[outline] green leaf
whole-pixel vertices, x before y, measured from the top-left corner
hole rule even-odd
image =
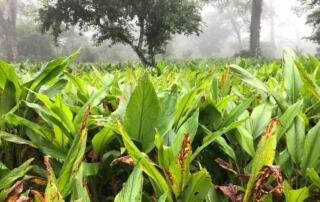
[[[5,114],[9,112],[16,104],[16,89],[14,83],[9,80],[7,80],[7,82],[5,84],[4,90],[2,94],[0,94],[0,117]]]
[[[169,187],[165,179],[159,171],[158,171],[153,162],[149,159],[147,157],[144,153],[140,152],[139,150],[131,140],[130,138],[119,121],[118,122],[118,129],[122,137],[125,146],[128,152],[131,157],[144,172],[151,178],[155,185],[157,194],[161,195],[165,193],[167,194],[167,201],[172,202],[172,199]]]
[[[50,62],[42,68],[38,74],[34,76],[34,78],[32,81],[31,90],[35,91],[37,92],[41,87],[43,85],[47,84],[63,72],[66,67],[81,53],[79,51],[74,53],[73,54],[66,58],[59,58]]]
[[[272,114],[273,107],[268,101],[264,102],[255,108],[254,109],[252,113],[250,118],[252,126],[252,134],[254,138],[255,139],[259,137],[263,132],[265,128],[268,124],[271,118]]]
[[[320,89],[319,87],[309,76],[302,65],[299,61],[295,61],[297,67],[299,71],[300,75],[305,87],[307,88],[307,90],[319,100],[320,100]]]
[[[251,105],[252,99],[248,99],[246,100],[245,100],[240,104],[231,110],[229,114],[223,119],[222,126],[223,127],[225,127],[229,125],[234,121]]]
[[[63,198],[58,188],[56,178],[54,174],[53,170],[49,162],[49,158],[47,157],[45,157],[45,162],[47,174],[47,185],[45,191],[45,201],[52,202],[64,202]]]
[[[311,168],[307,169],[307,175],[313,183],[315,185],[319,188],[320,188],[320,179],[319,175],[314,168]]]
[[[175,158],[176,158],[181,148],[182,143],[185,136],[187,134],[190,139],[191,143],[192,142],[196,134],[198,126],[199,109],[192,114],[192,115],[179,129],[177,133],[174,138],[172,145],[172,149],[174,157]]]
[[[301,116],[297,116],[294,121],[293,123],[287,132],[286,136],[286,140],[288,151],[290,154],[291,158],[295,163],[299,163],[301,159],[301,155],[303,152],[304,143],[305,135],[305,124],[304,120]]]
[[[254,145],[253,137],[244,127],[240,126],[238,128],[237,126],[237,131],[235,135],[236,138],[241,147],[251,156],[253,156],[255,152]]]
[[[264,83],[249,72],[246,70],[236,65],[230,65],[232,71],[239,75],[242,79],[243,81],[256,88],[268,94],[273,96],[281,110],[284,111],[286,108],[286,104],[283,99],[269,89]]]
[[[301,163],[301,169],[303,174],[305,175],[307,171],[308,168],[313,168],[317,169],[319,165],[320,161],[319,163],[320,151],[319,153],[318,148],[320,148],[320,122],[318,122],[317,125],[310,129],[305,139],[302,156]]]
[[[28,145],[32,147],[35,147],[31,142],[20,137],[16,135],[8,133],[4,131],[0,131],[0,141],[2,138],[2,140],[13,143],[18,144],[24,145]]]
[[[249,179],[249,181],[247,185],[245,195],[243,201],[246,202],[250,201],[252,189],[258,175],[260,171],[263,167],[268,165],[272,165],[274,160],[275,156],[277,141],[277,132],[276,127],[278,123],[278,119],[275,119],[270,122],[265,131],[259,143],[258,144],[256,152],[254,157],[252,161],[251,171],[251,175]]]
[[[310,194],[309,193],[309,189],[307,187],[303,187],[303,188],[295,190],[290,187],[290,186],[286,181],[284,184],[284,192],[286,200],[286,202],[303,202],[308,198]]]
[[[298,102],[288,108],[280,117],[280,124],[278,128],[278,140],[284,135],[291,126],[293,123],[295,119],[298,115],[300,113],[303,101],[298,101]]]
[[[55,97],[56,94],[62,91],[67,84],[68,82],[68,80],[62,79],[60,80],[53,85],[47,89],[43,91],[42,90],[42,94],[43,94],[51,98]]]
[[[72,184],[72,180],[74,177],[74,173],[75,173],[79,170],[83,157],[85,153],[87,136],[87,122],[89,117],[90,111],[90,106],[87,106],[87,109],[85,114],[82,120],[81,127],[79,133],[74,139],[72,143],[71,147],[68,152],[67,156],[64,162],[63,166],[59,172],[58,185],[59,190],[64,197],[69,193],[71,184]]]
[[[21,88],[19,82],[17,74],[15,72],[14,66],[6,63],[4,61],[0,60],[0,88],[2,88],[4,89],[7,82],[11,82],[14,84],[15,90],[16,98],[19,98],[21,92]]]
[[[127,181],[123,186],[122,190],[119,192],[115,198],[115,202],[141,202],[142,197],[143,179],[142,170],[138,167],[140,166],[136,166],[134,170],[132,172]]]
[[[224,138],[220,136],[221,137],[217,137],[215,141],[215,143],[217,143],[221,150],[223,152],[229,156],[229,157],[235,161],[236,160],[236,156],[234,151],[230,145],[228,144]]]
[[[96,175],[98,174],[100,164],[98,163],[90,163],[82,162],[79,170],[76,174],[75,178],[72,185],[72,193],[70,202],[71,201],[81,200],[84,202],[91,202],[90,197],[88,191],[86,182],[85,177]]]
[[[172,127],[175,116],[177,105],[177,93],[175,92],[171,92],[170,94],[166,94],[163,98],[160,98],[160,105],[161,111],[159,116],[159,120],[157,126],[157,128],[159,132],[162,136]]]
[[[104,148],[115,138],[115,134],[114,133],[110,128],[106,126],[107,127],[105,127],[93,137],[92,141],[92,145],[95,152],[99,155],[101,155]]]
[[[89,96],[88,90],[86,86],[86,85],[83,80],[67,72],[64,72],[64,73],[68,78],[76,87],[78,89],[82,92],[81,93],[87,97]]]
[[[299,72],[294,61],[295,61],[296,57],[294,51],[290,49],[288,49],[284,51],[283,56],[283,70],[284,86],[291,104],[296,103],[300,95],[300,90],[302,86],[302,80],[301,80]]]
[[[244,120],[236,122],[235,122],[226,127],[223,128],[217,131],[208,133],[203,139],[202,144],[201,146],[196,149],[191,158],[191,162],[192,161],[196,158],[198,154],[213,142],[219,137],[224,134],[236,128],[241,125],[244,121]],[[202,128],[205,128],[203,125]],[[205,130],[208,131],[208,129]]]
[[[182,194],[181,199],[181,201],[196,202],[204,201],[211,187],[212,187],[211,178],[208,172],[204,169],[203,169],[198,172],[194,173],[191,177],[187,186],[187,187]]]
[[[157,125],[158,118],[160,111],[160,107],[158,99],[156,93],[152,84],[146,74],[140,78],[136,87],[130,98],[126,111],[124,122],[124,126],[126,131],[133,140],[139,141],[142,145],[144,151],[149,151],[153,148],[154,144],[155,128]]]
[[[3,189],[9,188],[15,181],[22,177],[32,168],[30,165],[33,160],[34,160],[33,158],[26,161],[21,165],[19,167],[15,168],[8,173],[2,178],[0,180],[0,190]]]

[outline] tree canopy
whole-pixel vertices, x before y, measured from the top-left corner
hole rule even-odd
[[[94,38],[97,43],[101,43],[106,40],[110,40],[114,43],[122,43],[130,46],[136,52],[143,64],[150,65],[154,65],[156,55],[164,52],[167,44],[171,39],[174,34],[199,34],[201,30],[201,24],[200,5],[197,1],[189,0],[128,0],[71,0],[48,0],[39,11],[40,19],[42,23],[42,28],[44,32],[50,31],[57,38],[63,31],[68,29],[72,26],[77,26],[83,30],[93,29],[95,31]]]

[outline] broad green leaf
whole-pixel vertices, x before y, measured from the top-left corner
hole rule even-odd
[[[62,79],[60,80],[53,85],[47,89],[43,91],[42,90],[42,94],[43,94],[51,98],[55,97],[56,94],[61,92],[64,88],[67,85],[68,81],[64,79]]]
[[[74,76],[71,74],[67,72],[64,72],[64,73],[68,78],[77,88],[78,89],[79,89],[81,93],[87,97],[89,96],[88,90],[85,83],[84,82],[81,78]]]
[[[16,135],[8,133],[4,131],[0,131],[0,143],[1,141],[2,140],[13,143],[17,144],[28,145],[32,147],[35,147],[31,142],[20,137]]]
[[[258,175],[260,171],[263,167],[268,165],[272,165],[274,160],[275,156],[277,141],[277,132],[276,127],[278,123],[279,119],[273,119],[269,124],[265,130],[265,131],[257,147],[257,149],[254,157],[252,161],[251,171],[251,175],[249,179],[249,181],[247,185],[245,195],[243,201],[246,202],[250,201],[252,189]]]
[[[7,80],[7,82],[5,84],[4,90],[2,94],[0,94],[0,117],[5,114],[9,112],[16,104],[16,89],[14,83],[9,80]]]
[[[237,106],[230,111],[226,117],[225,116],[222,123],[222,127],[225,127],[229,125],[234,121],[236,121],[239,116],[251,105],[252,99],[248,99],[246,100],[245,100]]]
[[[254,146],[253,136],[244,128],[245,127],[240,126],[238,127],[237,128],[237,133],[236,131],[235,136],[238,142],[242,148],[243,149],[251,156],[254,156],[255,151]]]
[[[226,127],[223,128],[217,131],[209,133],[203,138],[202,145],[196,149],[194,153],[192,154],[191,161],[193,161],[197,156],[203,150],[212,143],[219,137],[224,134],[236,128],[241,125],[244,121],[244,120],[236,122],[235,122]],[[203,125],[202,128],[205,128]],[[208,131],[207,128],[206,131]]]
[[[30,167],[31,162],[34,160],[33,158],[26,161],[21,165],[19,167],[15,168],[8,173],[3,177],[0,180],[0,190],[3,189],[9,188],[11,185],[15,183],[15,181],[24,176],[32,167],[31,165]]]
[[[29,139],[31,140],[32,144],[36,146],[44,155],[48,155],[56,159],[63,160],[66,158],[67,148],[63,149],[60,148],[62,147],[57,147],[51,140],[43,138],[43,137],[35,133],[29,129],[27,129],[26,133]]]
[[[320,149],[320,122],[318,122],[317,125],[310,129],[305,139],[302,156],[301,163],[301,169],[303,174],[306,175],[307,169],[309,168],[313,168],[317,169],[320,164],[320,153],[318,150],[319,147]]]
[[[109,86],[103,86],[91,95],[88,100],[87,103],[80,108],[75,116],[73,123],[75,128],[80,128],[81,126],[81,122],[84,115],[85,115],[87,106],[90,105],[91,107],[92,108],[97,107],[107,95],[109,93],[108,90],[111,87]]]
[[[95,152],[99,155],[101,155],[104,148],[115,138],[115,134],[114,133],[110,128],[106,126],[107,127],[105,127],[93,137],[92,141],[92,145]]]
[[[21,91],[21,89],[17,74],[16,73],[13,65],[8,64],[1,60],[0,61],[0,88],[2,88],[4,89],[7,82],[12,82],[15,88],[15,93],[16,97],[14,98],[19,98]]]
[[[291,104],[296,103],[298,99],[300,94],[300,90],[302,86],[302,81],[300,77],[299,72],[294,61],[295,61],[296,57],[294,52],[290,49],[288,49],[284,51],[283,56],[283,70],[284,86]]]
[[[132,172],[127,181],[123,186],[122,190],[119,192],[115,198],[115,202],[141,202],[142,197],[143,179],[142,170],[138,167],[140,166],[136,166],[134,170]]]
[[[287,148],[289,153],[290,153],[291,158],[295,163],[299,163],[301,159],[301,155],[303,152],[304,143],[305,135],[305,123],[302,117],[301,116],[297,116],[294,121],[293,123],[287,132],[286,137]]]
[[[285,181],[284,186],[285,201],[288,202],[303,202],[308,198],[310,194],[309,193],[309,189],[306,187],[300,188],[302,189],[297,189],[295,190],[291,188],[289,184]]]
[[[172,202],[172,198],[171,196],[170,189],[165,179],[162,175],[157,169],[152,161],[149,159],[147,157],[144,153],[140,152],[139,150],[131,140],[129,136],[124,129],[124,128],[118,120],[118,129],[122,137],[125,146],[128,152],[131,157],[144,172],[151,178],[155,185],[158,195],[167,194],[167,201]]]
[[[160,107],[157,95],[152,84],[146,74],[140,78],[136,87],[130,98],[126,111],[124,122],[124,126],[126,131],[133,140],[139,141],[142,145],[144,151],[150,151],[153,147],[154,138],[155,134],[155,129],[157,125],[158,118],[160,111]]]
[[[254,138],[255,139],[259,137],[263,132],[265,128],[268,124],[271,118],[272,114],[273,107],[272,106],[268,101],[264,102],[255,108],[254,109],[252,113],[250,118],[252,127],[252,134]]]
[[[302,80],[307,90],[319,100],[320,100],[320,89],[319,87],[309,76],[300,62],[296,61],[295,62],[298,69]]]
[[[66,58],[59,58],[50,62],[42,68],[38,74],[34,76],[34,78],[32,81],[31,90],[35,91],[37,92],[41,87],[43,85],[51,81],[63,72],[66,67],[80,54],[80,52],[76,52]]]
[[[313,183],[315,185],[319,188],[320,188],[320,179],[319,175],[314,168],[311,168],[307,169],[307,175]]]
[[[96,175],[98,174],[100,164],[98,163],[90,163],[82,162],[79,170],[76,174],[75,178],[73,182],[72,189],[71,201],[82,200],[82,202],[91,202],[90,197],[88,191],[86,182],[85,177]]]
[[[236,156],[234,151],[230,145],[228,144],[224,138],[220,136],[221,137],[217,137],[215,141],[221,149],[221,151],[228,155],[229,157],[235,161],[236,160]]]
[[[231,70],[241,76],[242,80],[252,86],[266,93],[269,93],[270,90],[268,88],[264,83],[249,72],[246,70],[236,65],[230,65]]]
[[[280,139],[287,131],[290,128],[294,121],[296,117],[297,117],[301,110],[302,104],[303,102],[301,101],[299,101],[293,105],[290,106],[280,117],[280,123],[278,127],[278,139]]]
[[[168,94],[167,94],[162,98],[160,98],[160,105],[161,111],[159,116],[159,120],[157,126],[157,128],[160,134],[163,135],[170,129],[173,124],[174,119],[176,111],[177,105],[177,94],[176,92],[172,92]]]
[[[195,202],[204,201],[211,187],[212,187],[211,178],[208,172],[204,169],[203,169],[198,172],[194,173],[191,177],[187,186],[187,187],[182,194],[181,199],[181,201]]]
[[[239,75],[242,79],[243,81],[256,88],[268,94],[273,96],[273,97],[276,101],[282,111],[284,111],[286,108],[286,104],[283,99],[269,89],[264,83],[249,72],[246,70],[236,65],[230,65],[232,71],[233,71]]]
[[[79,170],[85,151],[86,147],[87,133],[87,122],[89,117],[90,111],[90,105],[88,105],[84,116],[82,121],[81,126],[79,133],[74,139],[72,143],[71,147],[68,152],[67,156],[61,169],[59,173],[59,176],[57,180],[59,190],[64,197],[69,193],[71,184],[74,177],[74,173],[75,173]]]
[[[206,106],[201,106],[200,110],[199,121],[202,125],[205,125],[208,129],[213,130],[217,130],[220,128],[222,121],[223,121],[221,112],[212,104],[210,103],[206,104],[204,105]]]
[[[187,136],[189,137],[191,142],[192,142],[196,134],[198,126],[198,122],[199,112],[197,109],[192,115],[179,129],[174,138],[172,145],[172,149],[174,157],[178,157],[177,156],[181,148],[182,143],[184,139],[185,135],[189,135]]]

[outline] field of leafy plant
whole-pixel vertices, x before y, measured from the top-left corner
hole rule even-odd
[[[315,201],[320,200],[320,86],[320,61],[311,55],[298,57],[290,50],[285,50],[282,61],[256,62],[246,59],[238,59],[232,64],[187,63],[183,66],[159,61],[155,68],[148,69],[134,65],[119,69],[71,64],[78,54],[65,58],[59,58],[42,66],[37,74],[27,70],[40,68],[36,65],[25,66],[10,65],[0,60],[0,201],[38,201],[42,202],[83,201],[116,201],[131,202],[150,201],[167,202],[280,201],[292,202]]]

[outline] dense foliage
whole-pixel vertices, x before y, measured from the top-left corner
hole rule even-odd
[[[154,69],[147,69],[137,66],[128,66],[122,69],[109,67],[108,71],[101,67],[87,66],[84,72],[81,65],[71,68],[72,61],[77,57],[78,52],[66,58],[59,58],[44,65],[38,73],[34,74],[4,62],[0,60],[0,201],[13,201],[17,200],[57,202],[68,201],[207,201],[284,201],[291,202],[314,201],[319,198],[320,179],[319,175],[320,165],[320,140],[319,103],[320,99],[319,74],[320,61],[311,55],[298,59],[290,49],[283,54],[283,61],[253,63],[249,60],[239,59],[233,65],[225,64],[210,65],[203,63],[188,63],[183,67],[159,61]],[[29,68],[38,69],[37,65]]]

